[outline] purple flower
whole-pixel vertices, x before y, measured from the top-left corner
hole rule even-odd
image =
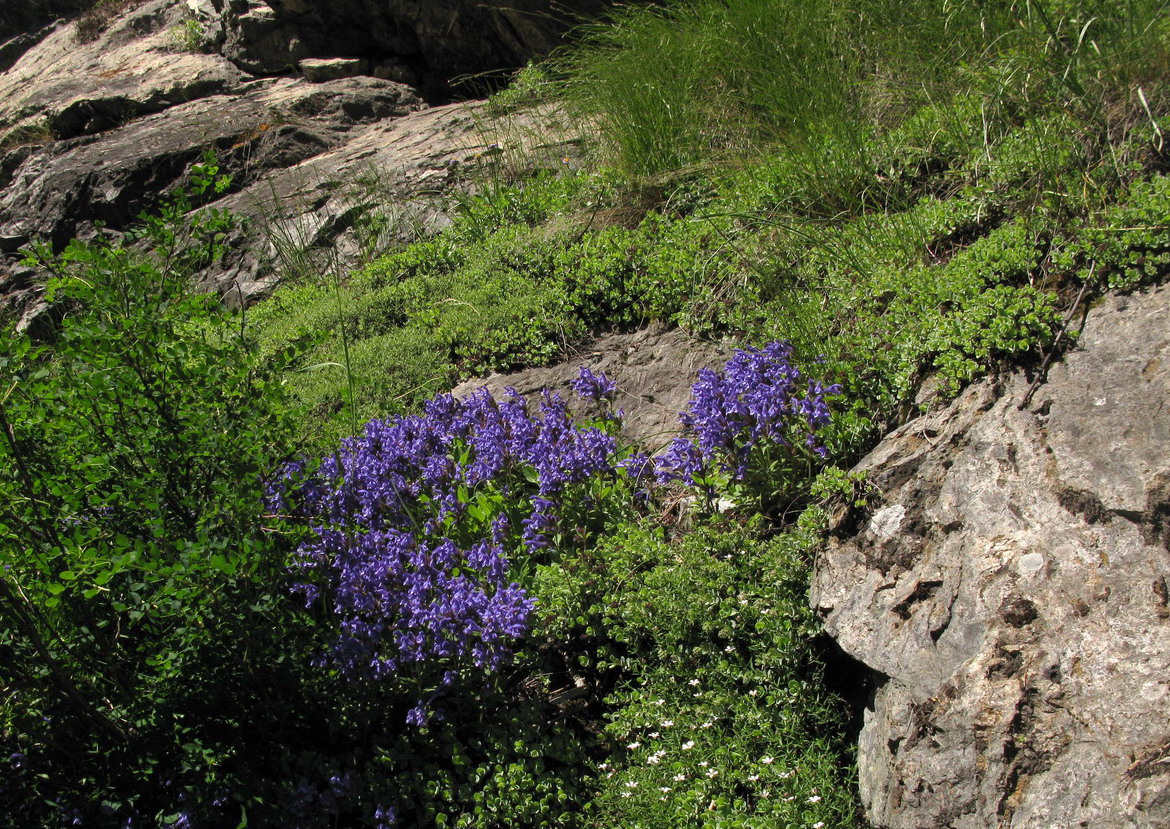
[[[376,823],[376,829],[389,829],[398,822],[398,818],[396,810],[392,807],[379,804],[376,808],[374,815]]]
[[[617,391],[616,384],[603,373],[594,374],[589,368],[581,365],[578,378],[569,382],[571,386],[579,398],[593,400],[611,400]]]
[[[729,473],[734,480],[742,480],[748,472],[755,452],[768,447],[789,451],[802,447],[822,456],[826,454],[815,433],[831,419],[826,397],[840,392],[840,386],[825,386],[813,380],[802,384],[800,372],[791,362],[792,348],[788,343],[773,342],[761,349],[751,348],[738,350],[720,373],[702,369],[692,389],[692,397],[680,420],[691,436],[674,440],[666,452],[656,460],[656,477],[661,482],[679,481],[687,485],[697,485],[700,478],[715,468]]]

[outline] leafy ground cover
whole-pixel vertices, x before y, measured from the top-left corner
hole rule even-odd
[[[0,825],[349,826],[841,827],[859,824],[849,753],[851,712],[826,679],[825,653],[804,594],[830,497],[863,498],[864,485],[842,471],[884,432],[910,415],[925,377],[947,395],[987,372],[1040,365],[1081,293],[1137,289],[1168,275],[1170,18],[1163,2],[710,1],[623,10],[555,61],[523,70],[495,110],[552,102],[581,118],[591,163],[484,185],[454,205],[455,223],[436,237],[382,251],[357,271],[297,278],[271,300],[235,316],[187,294],[186,275],[218,252],[230,217],[185,218],[217,181],[211,162],[137,241],[76,243],[59,256],[41,252],[62,319],[55,342],[40,345],[7,328],[0,357],[0,768]],[[637,327],[654,320],[758,346],[698,380],[685,436],[657,460],[618,443],[606,378],[582,374],[577,392],[596,401],[594,418],[573,423],[560,405],[442,397],[453,382],[488,371],[549,363],[594,331]]]

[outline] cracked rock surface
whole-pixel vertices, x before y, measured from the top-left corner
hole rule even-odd
[[[817,565],[811,599],[839,646],[882,677],[861,732],[858,761],[863,802],[874,825],[902,829],[998,827],[1170,827],[1170,592],[1170,286],[1142,294],[1110,298],[1091,311],[1077,348],[1058,364],[1024,411],[1018,408],[1028,385],[1024,376],[974,385],[947,407],[917,418],[896,431],[860,464],[883,496],[869,515],[843,514]]]
[[[342,26],[345,10],[339,4],[268,4],[256,0],[144,0],[132,3],[89,43],[78,40],[78,23],[62,20],[0,44],[0,304],[13,305],[25,320],[39,309],[36,272],[18,265],[21,249],[40,239],[60,250],[70,238],[127,230],[142,211],[152,210],[209,148],[216,152],[222,171],[232,176],[232,188],[212,205],[244,216],[225,262],[200,276],[201,287],[235,303],[248,303],[271,290],[280,271],[352,265],[390,241],[431,232],[446,225],[451,190],[472,188],[477,175],[498,175],[502,165],[521,158],[559,158],[573,151],[544,128],[555,113],[530,111],[496,124],[478,102],[428,106],[417,90],[390,77],[413,78],[399,54],[368,45],[379,61],[335,56],[311,58],[277,37],[295,22],[303,36],[327,16],[332,25]],[[270,67],[267,75],[236,52],[277,47],[304,60]],[[175,31],[193,21],[206,36],[201,49],[184,48]],[[456,2],[447,10],[468,26],[481,6]],[[515,41],[516,55],[549,45],[552,28],[540,42]],[[440,4],[408,18],[439,20]],[[363,18],[363,8],[349,4],[350,28]],[[378,18],[384,28],[397,18],[385,9]]]

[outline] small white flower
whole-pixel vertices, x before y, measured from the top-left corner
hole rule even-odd
[[[789,770],[779,774],[780,779],[788,779],[794,774],[794,770]],[[764,762],[770,762],[770,758]]]
[[[687,775],[684,773],[677,773],[673,779],[677,782],[681,782],[687,780]]]
[[[724,651],[726,653],[731,653],[735,650],[734,646],[730,645],[725,646]]]
[[[613,770],[606,773],[607,780],[613,778],[614,774]]]
[[[672,791],[671,787],[665,786],[663,786],[659,788],[660,792],[665,793],[663,794],[668,793]]]
[[[627,748],[632,751],[637,749],[641,747],[641,742],[634,742],[629,744],[628,744]]]
[[[749,691],[749,696],[754,697],[758,696],[758,690],[754,689],[753,689]]]
[[[823,821],[819,821],[812,825],[811,829],[822,829],[825,825]]]
[[[646,762],[651,765],[656,765],[660,763],[660,757],[657,755],[651,755],[647,758]]]
[[[625,783],[625,786],[630,789],[637,788],[639,782],[631,780]]]
[[[662,721],[661,727],[666,728],[672,727],[675,723],[670,719]]]
[[[688,684],[692,686],[697,686],[701,683],[700,682],[697,678],[691,678],[693,679],[689,680]]]
[[[654,704],[658,706],[661,706],[665,704],[665,699],[660,698],[656,700]]]
[[[605,762],[604,762],[599,765],[598,769],[604,771],[609,768],[609,764]]]
[[[761,759],[761,763],[766,764],[771,764],[774,762],[774,758],[770,756],[766,756]],[[780,776],[782,777],[787,777],[788,775],[787,773]]]
[[[711,728],[714,724],[713,721],[705,721],[701,726],[702,728],[707,729]]]
[[[694,748],[695,744],[694,740],[689,740],[682,745],[682,750],[690,750]]]
[[[709,769],[706,774],[708,778],[713,778],[717,776],[719,772],[715,769]]]
[[[759,780],[760,776],[757,774],[753,774],[748,776],[748,778],[750,782],[755,782]]]
[[[787,795],[782,799],[786,802],[790,802],[795,799],[795,796],[791,795]]]
[[[651,732],[648,736],[652,739],[657,739],[661,736],[659,732]]]
[[[701,692],[695,692],[693,695],[694,698],[699,698],[703,695],[702,694]]]
[[[822,799],[820,795],[814,795],[807,798],[807,802],[811,804],[819,802]]]
[[[623,791],[620,796],[624,798],[628,798],[631,796],[631,792],[627,791]]]
[[[697,764],[701,767],[705,768],[709,766],[709,762],[707,761],[702,761]]]

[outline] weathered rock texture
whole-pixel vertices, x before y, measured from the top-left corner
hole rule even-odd
[[[1170,286],[1146,294],[1111,299],[1091,311],[1078,350],[1068,356],[1022,412],[1025,378],[975,385],[950,406],[905,424],[860,464],[884,496],[882,504],[857,527],[858,515],[841,517],[835,540],[818,560],[812,599],[841,648],[884,677],[861,731],[859,763],[862,797],[874,825],[909,829],[991,827],[1170,827],[1170,306]]]
[[[591,403],[578,401],[569,384],[578,377],[581,365],[595,372],[603,372],[618,385],[614,405],[623,411],[623,437],[640,443],[652,451],[665,445],[680,428],[678,417],[689,403],[691,386],[699,369],[717,367],[731,357],[732,345],[701,341],[680,331],[651,328],[628,334],[610,334],[597,338],[580,349],[572,358],[557,365],[492,376],[463,383],[454,390],[455,396],[464,396],[485,385],[497,399],[504,397],[506,389],[512,388],[525,397],[536,401],[544,388],[557,393],[568,402],[571,411],[588,413]]]
[[[408,69],[388,61],[316,59],[294,49],[306,73],[263,78],[233,56],[230,45],[263,47],[281,19],[316,20],[307,4],[285,3],[279,11],[262,3],[213,0],[145,0],[132,4],[90,43],[78,42],[75,23],[62,22],[0,49],[0,290],[7,295],[29,291],[32,274],[13,265],[18,249],[39,238],[59,248],[71,237],[90,235],[97,223],[121,231],[182,180],[188,168],[207,148],[217,151],[222,169],[233,176],[233,190],[216,204],[253,219],[243,229],[225,266],[203,276],[203,286],[244,302],[267,289],[281,267],[320,268],[323,251],[359,256],[388,235],[403,236],[443,226],[445,200],[453,187],[466,186],[478,166],[497,166],[524,155],[527,144],[551,141],[537,126],[549,113],[532,113],[511,119],[506,127],[488,122],[479,103],[428,108],[416,90],[389,78],[410,76]],[[205,51],[186,51],[175,34],[194,13],[205,39]],[[341,4],[321,4],[331,25],[340,26]],[[427,21],[443,4],[414,4],[432,11],[411,13]],[[566,149],[552,146],[545,155],[563,155]],[[252,14],[255,32],[240,22]],[[382,26],[391,12],[381,9]]]

